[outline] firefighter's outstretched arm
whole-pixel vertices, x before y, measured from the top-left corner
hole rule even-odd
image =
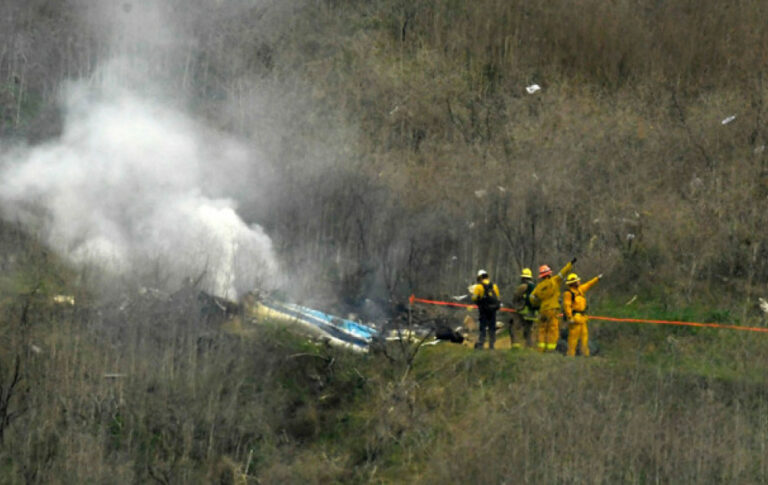
[[[601,276],[602,275],[598,275],[585,283],[581,284],[580,286],[583,292],[586,292],[596,284],[599,280]]]
[[[573,265],[577,258],[573,258],[572,261],[568,262],[559,272],[558,274],[553,277],[553,279],[555,279],[559,282],[565,280],[565,275],[566,275],[572,271]]]

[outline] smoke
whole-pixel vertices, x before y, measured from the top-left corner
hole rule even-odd
[[[20,221],[73,264],[95,266],[110,274],[146,281],[151,274],[155,285],[178,286],[184,278],[203,276],[202,287],[231,299],[254,287],[272,284],[278,268],[270,239],[258,225],[245,223],[237,213],[237,201],[226,195],[240,193],[246,179],[257,185],[266,165],[259,153],[235,138],[207,128],[184,113],[177,98],[162,96],[167,90],[149,82],[141,83],[145,58],[123,57],[108,61],[88,79],[72,82],[62,89],[63,131],[58,138],[36,146],[8,149],[0,160],[0,196],[4,218]]]

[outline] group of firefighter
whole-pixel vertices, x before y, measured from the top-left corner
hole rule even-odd
[[[537,333],[537,349],[542,352],[551,352],[556,350],[560,334],[560,317],[561,311],[568,330],[566,356],[576,356],[577,348],[582,356],[589,356],[588,337],[588,321],[586,292],[598,282],[602,275],[598,275],[583,284],[578,275],[572,271],[577,258],[573,258],[556,275],[548,265],[539,266],[538,283],[534,282],[532,271],[528,268],[522,269],[520,283],[515,290],[512,303],[514,312],[509,324],[511,343],[513,347],[521,347],[520,339],[515,337],[515,329],[522,329],[524,344],[531,345],[531,333],[535,329]],[[477,304],[479,313],[479,336],[474,348],[482,349],[487,339],[489,348],[494,349],[496,334],[496,314],[501,305],[501,297],[497,285],[491,282],[489,275],[485,270],[479,270],[477,276],[477,284],[470,287],[473,302]],[[562,293],[562,309],[561,306],[561,293],[563,282],[567,285]]]

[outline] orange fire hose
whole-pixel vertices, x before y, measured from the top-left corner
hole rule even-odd
[[[768,333],[768,328],[740,326],[728,324],[710,323],[647,319],[624,318],[605,316],[589,315],[590,320],[597,320],[628,323],[663,324],[665,325],[688,326],[699,327],[720,328],[734,330]],[[410,295],[409,300],[410,305],[417,303],[433,305],[468,308],[477,308],[477,305],[459,303],[424,299],[415,297],[415,295]],[[514,309],[501,307],[500,311],[504,312],[515,313]]]

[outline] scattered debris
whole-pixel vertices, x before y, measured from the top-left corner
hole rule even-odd
[[[729,124],[730,123],[736,119],[736,115],[730,115],[722,120],[721,123],[723,125]]]
[[[533,94],[541,90],[541,87],[537,84],[533,84],[531,85],[530,85],[525,88],[526,90],[529,94]]]
[[[212,323],[217,322],[222,323],[240,314],[241,309],[240,305],[224,298],[213,295],[204,291],[199,291],[196,297],[196,301],[201,314],[208,323]]]
[[[414,342],[425,336],[409,329],[391,329],[385,334],[384,339],[387,341],[403,341]]]
[[[487,195],[487,191],[483,189],[479,190],[476,190],[474,193],[477,198],[482,198],[486,196]]]
[[[637,295],[634,295],[630,300],[625,303],[626,306],[630,305],[636,301],[638,297]]]
[[[759,302],[759,305],[762,312],[768,315],[768,301],[761,297],[758,298]]]
[[[127,377],[127,374],[121,373],[105,373],[104,375],[103,373],[103,378],[110,379],[116,379],[120,378]]]
[[[42,353],[42,349],[36,345],[34,344],[30,344],[30,349],[33,353],[38,354]]]
[[[305,330],[310,334],[333,344],[364,352],[368,351],[369,346],[373,340],[379,336],[379,331],[371,326],[361,324],[348,319],[344,319],[310,308],[290,303],[285,303],[267,299],[255,300],[248,303],[245,311],[248,315],[259,319],[277,321],[294,325]]]
[[[466,315],[463,321],[463,325],[462,326],[465,330],[470,332],[474,332],[478,330],[478,325],[475,321],[470,315]]]
[[[766,147],[764,144],[762,144],[754,149],[754,153],[757,154],[763,153]]]
[[[67,304],[71,306],[75,306],[75,300],[74,296],[68,295],[55,295],[52,297],[52,301],[57,304]]]
[[[588,247],[590,250],[593,249],[594,246],[598,239],[598,236],[595,234],[591,236],[591,237],[589,240]]]

